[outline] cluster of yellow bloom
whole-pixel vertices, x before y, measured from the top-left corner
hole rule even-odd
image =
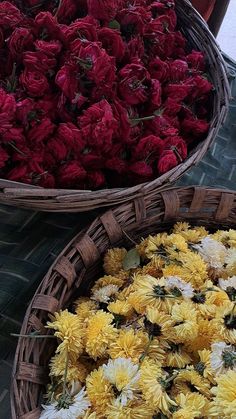
[[[46,327],[53,329],[59,343],[55,355],[51,360],[50,367],[51,384],[48,389],[48,400],[41,415],[42,419],[84,418],[89,419],[153,419],[236,418],[236,230],[221,230],[211,235],[204,227],[191,228],[187,223],[177,223],[169,234],[165,232],[146,238],[131,251],[115,248],[108,251],[104,259],[105,276],[97,280],[92,289],[90,298],[81,296],[75,303],[74,314],[65,310],[55,314]]]

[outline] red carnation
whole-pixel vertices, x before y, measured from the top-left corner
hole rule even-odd
[[[181,102],[190,94],[192,90],[192,86],[186,83],[170,83],[165,87],[164,92],[167,97],[170,97],[177,102]]]
[[[7,152],[0,146],[0,169],[2,169],[5,165],[7,161],[9,158],[9,156]]]
[[[185,142],[181,137],[177,136],[171,136],[173,137],[168,137],[164,139],[165,148],[166,150],[171,149],[176,155],[179,162],[179,163],[186,159],[187,155],[187,146]]]
[[[181,124],[181,128],[185,135],[188,135],[189,140],[192,140],[197,137],[197,138],[202,136],[208,132],[209,128],[209,124],[206,120],[202,120],[192,117],[193,118],[184,119]]]
[[[40,52],[47,55],[49,57],[55,57],[59,55],[62,49],[62,44],[60,41],[56,40],[47,41],[41,40],[36,40],[35,43],[35,49]]]
[[[134,163],[129,166],[129,171],[131,175],[131,180],[137,183],[145,182],[149,180],[153,177],[153,171],[151,167],[145,162],[143,161],[139,161]]]
[[[4,90],[0,88],[0,132],[4,129],[4,125],[8,126],[9,122],[13,121],[14,117],[15,117],[16,105],[15,99],[13,95],[11,94],[7,94]]]
[[[151,13],[144,7],[137,6],[133,6],[126,9],[125,8],[118,12],[116,18],[120,24],[121,28],[121,32],[124,37],[128,41],[137,35],[143,35],[145,26],[151,19]]]
[[[21,27],[15,29],[8,40],[8,45],[11,56],[14,60],[21,60],[23,51],[31,49],[33,46],[34,37],[29,29]]]
[[[132,156],[133,160],[144,160],[148,159],[148,162],[151,163],[155,161],[159,157],[162,152],[164,148],[164,141],[158,137],[153,135],[148,135],[150,136],[145,137],[140,140],[138,144],[135,148]]]
[[[1,28],[0,29],[0,48],[3,48],[5,41],[4,34]]]
[[[16,145],[18,146],[24,144],[25,144],[25,136],[22,128],[12,127],[13,128],[9,128],[6,132],[5,131],[2,137],[2,141],[5,143],[9,143],[12,142]]]
[[[114,19],[118,10],[119,4],[117,0],[87,0],[88,8],[88,14],[92,16],[96,19],[108,22]]]
[[[114,134],[115,138],[116,138],[121,142],[127,142],[130,136],[131,130],[131,125],[128,116],[128,112],[124,105],[125,104],[118,100],[114,100],[114,103],[112,104],[111,105],[113,112],[115,118],[118,126],[116,131]]]
[[[85,146],[85,142],[83,141],[81,133],[79,129],[73,123],[67,122],[69,123],[63,123],[59,124],[57,131],[57,136],[60,140],[64,142],[64,143],[68,149],[68,150],[72,150],[76,153],[79,154]]]
[[[122,98],[127,104],[131,105],[135,105],[146,102],[148,98],[148,89],[146,83],[150,80],[150,76],[148,72],[144,66],[137,60],[131,64],[129,64],[122,68],[119,73],[119,92]]]
[[[55,58],[47,56],[45,53],[38,51],[34,52],[27,52],[23,53],[23,62],[27,70],[39,72],[43,73],[47,73],[48,71],[53,69],[56,66],[57,62]]]
[[[29,130],[27,135],[28,139],[32,144],[33,145],[36,143],[40,143],[48,138],[53,133],[55,129],[55,126],[48,117],[44,117],[40,123]]]
[[[70,187],[68,188],[75,187],[80,187],[81,183],[86,177],[86,172],[84,168],[76,161],[71,161],[64,164],[59,168],[58,173],[58,181],[60,186],[65,188]]]
[[[62,91],[65,96],[72,102],[72,101],[77,96],[75,95],[79,93],[79,83],[77,75],[79,73],[75,64],[67,64],[62,67],[61,68],[56,75],[55,82]]]
[[[91,16],[86,16],[86,17],[79,19],[78,19],[73,22],[68,26],[65,27],[64,31],[66,39],[67,42],[71,42],[79,38],[83,42],[87,40],[88,41],[97,41],[98,37],[97,32],[98,22]]]
[[[124,61],[126,62],[130,62],[134,59],[136,58],[141,59],[143,58],[145,50],[144,49],[144,44],[143,39],[141,36],[137,35],[138,36],[133,37],[130,41],[126,43],[126,49]]]
[[[60,0],[58,10],[57,8],[56,15],[58,22],[63,23],[64,23],[68,20],[70,20],[74,18],[76,14],[78,5],[76,0]]]
[[[111,157],[113,158],[108,158],[105,163],[105,167],[110,170],[114,171],[120,174],[124,174],[126,172],[127,168],[127,162],[126,162],[122,159],[118,157]]]
[[[86,182],[88,186],[87,187],[87,188],[96,189],[100,188],[105,185],[106,181],[105,177],[102,171],[101,170],[98,170],[90,172],[87,175]]]
[[[153,106],[154,104],[155,109],[157,109],[161,106],[162,100],[162,92],[161,83],[157,80],[153,79],[151,82],[150,97],[150,101]]]
[[[165,62],[158,58],[155,58],[149,62],[148,69],[151,76],[151,77],[156,79],[160,81],[161,82],[163,82],[167,80],[169,76],[169,66],[167,62]]]
[[[125,51],[125,45],[121,37],[120,33],[116,30],[115,30],[108,28],[104,27],[99,30],[98,34],[98,38],[102,45],[109,55],[116,57],[117,61],[121,61],[124,55]]]
[[[13,28],[20,24],[20,23],[22,19],[23,18],[19,9],[9,2],[7,1],[4,1],[0,2],[0,24],[2,28]]]
[[[197,71],[204,71],[205,69],[205,58],[203,52],[193,50],[186,58],[187,62],[189,65],[189,67]]]
[[[178,59],[169,63],[169,75],[171,80],[174,81],[180,81],[186,79],[188,72],[188,66],[187,62],[183,60]]]
[[[41,97],[49,90],[49,86],[47,78],[41,72],[37,71],[28,71],[26,68],[21,74],[19,80],[22,86],[27,92],[29,96],[36,97]]]
[[[65,160],[69,152],[69,151],[63,141],[58,138],[51,138],[47,143],[46,148],[46,152],[50,155],[55,159],[55,163]]]
[[[55,16],[54,16],[49,12],[41,12],[36,16],[35,21],[36,27],[38,31],[39,35],[39,39],[41,36],[44,39],[50,40],[48,39],[64,41],[64,36],[61,28]]]
[[[199,75],[196,75],[188,79],[187,83],[192,87],[190,95],[190,100],[195,100],[195,99],[203,97],[211,92],[213,87],[211,83],[205,78]]]
[[[171,97],[168,97],[164,104],[163,105],[164,111],[164,115],[167,115],[171,117],[173,116],[175,117],[180,111],[182,106],[181,103],[180,103]]]
[[[160,157],[157,167],[158,167],[158,172],[161,174],[163,174],[167,172],[177,166],[179,163],[178,159],[174,151],[170,150],[165,150]]]

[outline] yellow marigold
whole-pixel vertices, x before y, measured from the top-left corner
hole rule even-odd
[[[105,275],[96,281],[92,289],[90,290],[93,292],[99,289],[109,285],[114,285],[118,287],[119,288],[123,286],[124,284],[124,280],[116,276],[110,275]]]
[[[217,324],[214,320],[210,320],[199,317],[198,320],[198,333],[196,337],[195,338],[185,342],[185,345],[188,351],[192,352],[196,352],[199,350],[207,349],[211,349],[211,347],[212,343],[220,339],[219,329]]]
[[[174,323],[173,330],[175,334],[175,339],[172,339],[174,343],[186,342],[195,338],[198,334],[197,311],[196,311],[192,302],[187,301],[180,304],[176,304],[173,306],[171,314],[173,323]]]
[[[82,324],[84,325],[84,322],[95,313],[98,307],[97,303],[89,299],[89,298],[82,297],[75,301],[75,311]]]
[[[104,376],[103,367],[101,367],[97,370],[92,371],[86,380],[86,386],[87,394],[92,406],[92,409],[96,411],[96,413],[104,415],[104,413],[108,406],[112,404],[112,401],[116,398],[113,391],[112,386],[109,382]]]
[[[116,339],[118,331],[111,323],[113,322],[114,318],[112,314],[100,310],[95,314],[89,318],[87,327],[85,331],[85,347],[86,351],[90,356],[96,360],[98,356],[99,358],[105,355],[110,344],[110,343]]]
[[[140,369],[141,375],[139,384],[143,394],[143,396],[149,406],[155,411],[160,411],[164,414],[169,415],[171,406],[178,406],[170,397],[167,393],[165,389],[166,389],[166,385],[165,376],[163,376],[163,372],[159,366],[152,365],[151,367],[148,365],[142,365]]]
[[[208,276],[206,263],[203,260],[200,255],[194,252],[188,252],[179,254],[179,258],[178,260],[183,264],[183,268],[189,272],[188,276],[188,280],[192,283],[193,287],[198,288],[207,280]],[[186,278],[181,278],[184,279]]]
[[[154,412],[150,407],[150,406],[143,401],[139,400],[133,400],[135,401],[130,401],[126,406],[122,406],[121,403],[115,403],[108,408],[105,413],[107,419],[152,419],[153,417]]]
[[[165,356],[164,366],[175,368],[184,368],[184,367],[192,362],[191,356],[185,351],[182,344],[177,345],[172,343],[169,343],[169,347],[166,352],[166,358]]]
[[[114,248],[108,250],[104,258],[104,269],[107,275],[114,275],[118,273],[119,271],[123,270],[123,261],[128,251],[124,248]]]
[[[204,417],[207,417],[208,413],[209,403],[207,399],[202,395],[197,393],[189,393],[185,394],[181,393],[176,397],[176,402],[177,402],[180,409],[173,413],[173,419],[192,419]]]
[[[83,362],[79,361],[74,361],[74,362],[69,359],[68,361],[67,376],[67,381],[69,382],[76,381],[80,381],[81,383],[85,382],[85,380],[87,376],[89,371],[85,364]],[[67,360],[64,353],[60,353],[52,357],[50,363],[50,376],[57,377],[61,380],[63,381],[64,374],[65,372],[65,368]]]
[[[134,311],[132,306],[127,300],[121,301],[123,300],[117,300],[115,301],[108,304],[107,308],[111,313],[118,315],[123,316],[130,318],[134,313]]]
[[[212,392],[215,396],[210,410],[210,417],[222,418],[227,419],[236,419],[236,371],[228,371],[227,373],[219,375],[216,379],[217,383],[217,386],[212,388]]]
[[[225,341],[234,344],[236,344],[236,307],[234,303],[233,302],[229,302],[229,303],[217,308],[216,315],[216,322],[221,338]]]
[[[62,341],[58,346],[56,351],[57,353],[66,352],[72,359],[77,358],[82,353],[83,349],[82,338],[83,340],[83,327],[81,321],[77,315],[68,312],[68,310],[64,310],[54,314],[54,316],[50,316],[51,321],[47,323],[47,327],[55,330],[54,334],[58,339]]]
[[[140,331],[135,332],[133,329],[128,330],[124,330],[120,329],[118,337],[111,344],[108,352],[112,359],[121,357],[126,358],[130,358],[134,362],[138,362],[140,357],[144,352],[148,342],[148,335]]]
[[[174,381],[177,389],[181,391],[183,383],[187,385],[188,389],[188,392],[193,391],[197,391],[209,398],[211,397],[210,388],[211,386],[209,381],[201,376],[198,372],[191,368],[179,371],[177,376]]]

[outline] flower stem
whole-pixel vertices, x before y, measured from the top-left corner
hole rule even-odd
[[[25,334],[19,334],[11,333],[11,336],[15,337],[30,338],[56,338],[56,336],[52,335],[39,335],[27,334],[29,335]]]
[[[66,351],[66,356],[65,369],[63,379],[63,396],[67,395],[66,394],[66,384],[67,380],[68,366],[69,362],[68,349]]]
[[[149,340],[144,352],[140,357],[139,360],[140,363],[142,363],[146,357],[148,353],[148,351],[150,347],[151,343],[153,339],[153,337],[151,334],[149,337]]]

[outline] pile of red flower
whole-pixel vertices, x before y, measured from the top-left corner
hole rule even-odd
[[[209,101],[212,84],[207,80],[204,53],[189,49],[187,41],[178,29],[174,0],[26,0],[0,2],[0,178],[51,188],[95,189],[105,187],[129,186],[152,180],[176,166],[186,158],[190,149],[205,137],[209,129]]]

